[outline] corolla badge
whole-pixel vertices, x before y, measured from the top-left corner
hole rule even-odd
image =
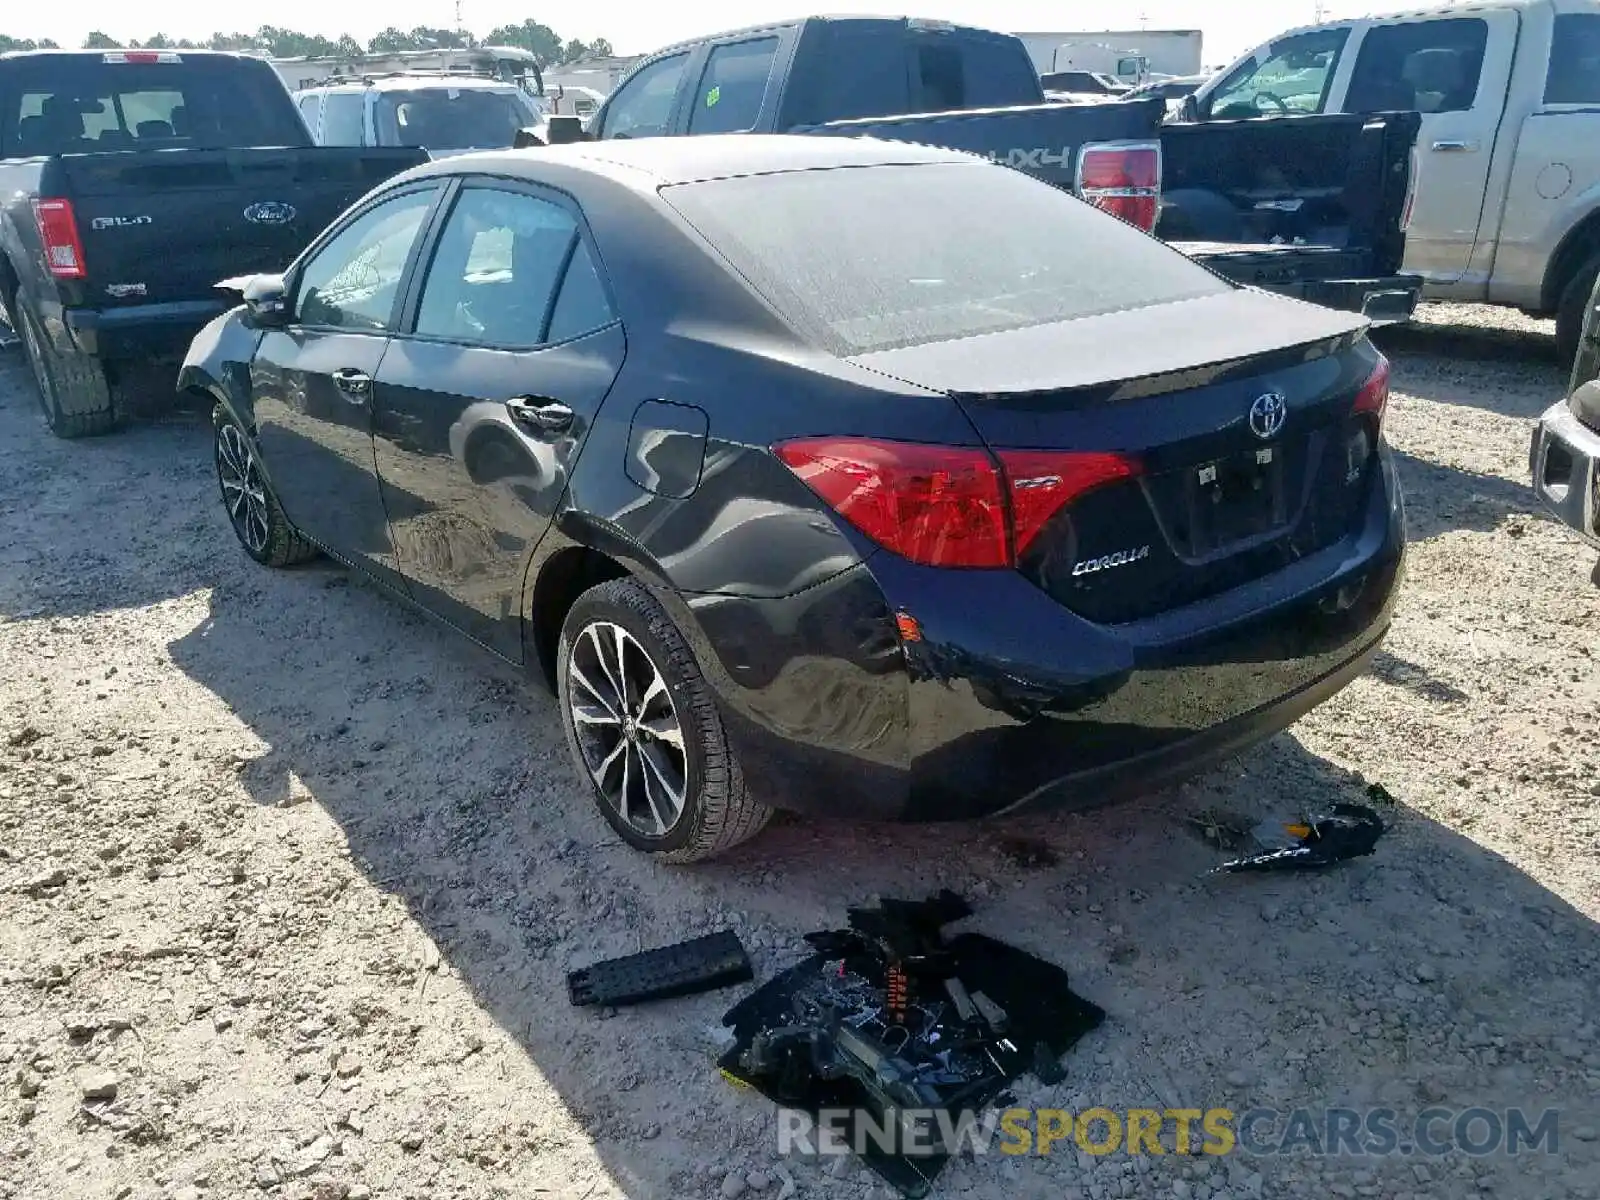
[[[1140,547],[1127,549],[1097,558],[1078,562],[1071,573],[1075,577],[1081,577],[1142,562],[1149,558],[1151,548],[1148,544]]]
[[[1256,398],[1249,411],[1249,422],[1252,432],[1259,438],[1265,440],[1275,437],[1281,430],[1285,422],[1287,413],[1287,400],[1280,392],[1270,392]]]
[[[266,225],[285,225],[296,217],[296,208],[286,203],[272,201],[256,202],[245,209],[243,215],[246,220],[252,223]]]

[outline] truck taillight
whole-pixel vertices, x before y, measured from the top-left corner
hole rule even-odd
[[[36,199],[31,203],[47,268],[54,277],[65,279],[83,279],[87,275],[83,249],[71,202],[65,199]]]
[[[1148,232],[1153,231],[1158,218],[1162,171],[1160,143],[1103,143],[1085,146],[1079,153],[1075,190],[1084,200]]]
[[[773,447],[778,458],[845,520],[881,546],[919,564],[955,568],[999,568],[1015,566],[1054,515],[1090,490],[1141,474],[1140,461],[1116,452],[997,451],[994,455],[981,448],[932,445],[846,437],[790,441]]]

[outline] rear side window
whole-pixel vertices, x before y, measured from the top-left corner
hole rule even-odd
[[[1042,100],[1042,89],[1032,63],[1021,43],[1012,39],[962,33],[920,34],[911,38],[913,96],[917,110],[929,112],[1035,104]]]
[[[577,221],[564,207],[529,195],[486,188],[470,188],[462,193],[443,231],[423,288],[416,333],[461,343],[497,347],[533,347],[545,341],[545,325],[554,297],[579,240]]]
[[[1425,114],[1468,110],[1474,106],[1489,32],[1486,21],[1475,18],[1429,20],[1382,26],[1369,30],[1360,47],[1344,105],[1347,112],[1419,111]]]
[[[1058,189],[1011,169],[976,162],[793,172],[666,187],[661,193],[803,335],[834,354],[849,355],[990,333],[1226,292],[1231,286],[1162,243]]]
[[[779,41],[776,36],[714,46],[710,53],[696,93],[688,130],[692,134],[744,132],[754,128],[761,110]]]
[[[1581,13],[1559,14],[1555,19],[1553,42],[1544,100],[1545,104],[1600,104],[1600,15]]]
[[[0,156],[15,157],[155,148],[308,145],[308,135],[279,79],[265,63],[227,59],[202,59],[165,63],[114,63],[93,55],[62,55],[16,60],[6,65],[8,89],[0,95]]]
[[[328,93],[326,97],[323,111],[321,144],[328,146],[359,146],[363,144],[364,114],[364,95],[360,93]]]

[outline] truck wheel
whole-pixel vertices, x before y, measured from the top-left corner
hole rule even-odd
[[[115,429],[118,423],[110,388],[102,365],[91,357],[74,352],[61,352],[50,343],[28,305],[18,295],[11,305],[24,351],[32,370],[43,413],[50,429],[58,438],[71,439],[107,433]]]
[[[1556,323],[1556,347],[1563,369],[1570,371],[1575,364],[1592,294],[1600,271],[1600,256],[1584,265],[1567,285],[1559,299]]]
[[[598,585],[577,598],[564,623],[557,651],[558,698],[570,749],[606,820],[626,843],[665,862],[684,863],[711,859],[761,831],[773,811],[750,795],[727,740],[714,698],[683,635],[646,587],[626,577]]]
[[[224,506],[240,544],[255,561],[270,567],[285,567],[308,561],[318,556],[316,547],[300,535],[289,522],[263,474],[248,435],[218,406],[213,415],[215,434],[215,463]]]

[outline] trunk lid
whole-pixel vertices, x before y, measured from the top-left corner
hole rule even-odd
[[[177,149],[62,156],[55,160],[61,194],[72,201],[88,274],[86,291],[98,308],[208,298],[217,279],[244,274],[282,271],[309,241],[355,200],[383,180],[427,159],[420,149],[246,148],[217,150]]]
[[[856,364],[953,395],[991,449],[1121,454],[1138,462],[1138,474],[1097,486],[1054,515],[1019,556],[1018,568],[1059,602],[1093,621],[1112,624],[1146,618],[1263,577],[1350,534],[1360,520],[1376,446],[1376,425],[1352,408],[1377,361],[1359,317],[1241,290],[1213,296],[1006,333],[860,355]]]

